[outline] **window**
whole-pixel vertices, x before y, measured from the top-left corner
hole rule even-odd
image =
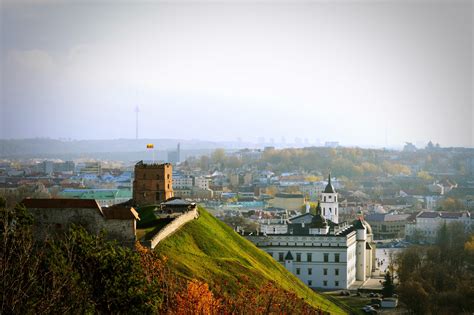
[[[170,184],[167,185],[168,189],[170,189]]]
[[[296,268],[296,275],[300,275],[300,268]]]
[[[308,275],[312,275],[312,268],[308,268]]]
[[[337,202],[337,196],[335,196],[335,200],[333,201]]]
[[[340,254],[335,254],[335,258],[334,256],[335,260],[333,261],[337,262],[340,262]]]
[[[335,286],[338,287],[339,285],[339,281],[335,281]]]
[[[312,281],[310,280],[308,280],[308,286],[312,286]]]
[[[323,271],[323,275],[327,275],[327,268],[324,268]]]
[[[328,262],[329,258],[328,260],[329,254],[328,253],[324,253],[324,262]]]
[[[301,253],[296,253],[296,260],[297,262],[301,262]]]
[[[324,202],[326,202],[326,196],[324,196]]]
[[[339,269],[336,268],[335,271],[335,275],[338,276],[339,274]]]
[[[307,253],[307,260],[308,262],[312,262],[312,254],[311,253]]]
[[[327,280],[323,281],[323,286],[326,287],[327,285],[327,281],[325,281]]]
[[[284,253],[279,253],[279,259],[277,260],[282,261],[284,260]]]
[[[170,175],[168,173],[167,178],[168,179],[170,179]]]

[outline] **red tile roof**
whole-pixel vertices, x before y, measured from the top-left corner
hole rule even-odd
[[[108,219],[117,219],[121,220],[132,219],[140,220],[139,216],[135,209],[133,207],[129,207],[121,205],[113,205],[113,206],[101,208],[107,220]]]

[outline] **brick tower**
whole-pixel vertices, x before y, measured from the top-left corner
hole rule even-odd
[[[172,185],[172,166],[170,163],[160,164],[146,164],[141,161],[135,165],[135,173],[133,185],[133,199],[136,205],[158,204],[174,196]]]

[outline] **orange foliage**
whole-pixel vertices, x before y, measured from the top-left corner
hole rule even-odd
[[[136,250],[140,256],[140,261],[147,279],[150,285],[160,290],[163,302],[159,313],[180,315],[195,314],[293,314],[327,314],[319,308],[313,308],[295,294],[282,289],[276,283],[269,281],[256,288],[251,285],[248,277],[244,276],[237,281],[237,290],[233,293],[228,291],[229,284],[223,282],[223,286],[215,285],[212,292],[207,283],[194,279],[188,282],[175,274],[167,265],[166,257],[162,258],[154,251],[144,247],[137,243]]]
[[[218,314],[222,313],[223,307],[219,298],[214,297],[214,295],[209,289],[208,284],[197,280],[188,281],[187,289],[183,292],[176,294],[176,308],[173,313],[180,315],[203,314]]]

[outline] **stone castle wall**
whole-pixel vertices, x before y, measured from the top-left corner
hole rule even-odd
[[[106,238],[116,240],[123,244],[133,244],[136,239],[136,223],[134,219],[127,220],[105,219],[97,209],[89,208],[29,208],[28,210],[32,215],[34,220],[33,231],[35,238],[43,240],[50,236],[54,236],[67,232],[72,225],[76,225],[84,227],[90,233],[96,235],[103,230],[107,231]]]
[[[159,242],[163,240],[175,232],[185,224],[188,222],[198,218],[199,216],[197,209],[192,210],[181,215],[175,219],[158,232],[151,240],[144,243],[144,245],[151,248],[155,248]]]

